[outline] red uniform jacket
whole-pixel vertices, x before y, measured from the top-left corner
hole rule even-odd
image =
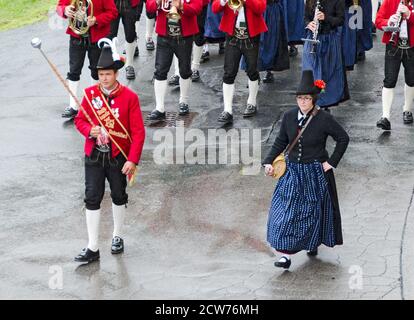
[[[142,117],[139,101],[137,94],[132,91],[127,87],[121,85],[120,89],[115,94],[111,95],[111,101],[110,105],[115,115],[119,115],[118,119],[123,125],[128,132],[132,140],[131,144],[128,139],[120,139],[116,142],[122,142],[120,146],[128,156],[128,160],[138,165],[141,155],[145,138],[145,129]],[[74,121],[78,130],[86,139],[84,149],[86,155],[89,157],[95,147],[96,139],[90,137],[91,125],[87,120],[85,116],[80,109]],[[96,125],[100,125],[89,105],[85,98],[83,98],[82,103],[83,108],[87,111],[92,120]],[[112,157],[116,157],[120,152],[114,143],[111,143],[112,153]],[[90,93],[94,90],[99,91],[99,85],[95,85],[86,89],[86,92]]]
[[[96,24],[90,28],[90,32],[91,42],[94,43],[98,42],[100,39],[108,36],[110,32],[110,23],[118,16],[118,12],[114,3],[114,0],[92,0],[94,9],[93,15],[96,17]],[[57,11],[57,14],[66,19],[68,18],[64,14],[66,6],[70,5],[71,0],[59,0],[56,11]],[[79,38],[80,36],[75,34],[68,26],[66,33],[74,37]]]
[[[266,0],[245,0],[244,6],[248,29],[249,34],[250,38],[268,30],[264,19],[263,15],[266,9]],[[213,0],[212,10],[214,14],[223,11],[225,11],[220,24],[219,29],[229,35],[234,35],[234,30],[238,15],[238,11],[234,12],[227,4],[221,7],[220,0]]]
[[[197,17],[202,11],[203,4],[202,0],[183,0],[183,10],[181,13],[181,22],[182,34],[184,37],[194,35],[199,33],[199,30],[197,22]],[[156,25],[156,33],[161,36],[167,36],[167,21],[166,12],[159,8],[155,0],[147,0],[146,5],[146,9],[149,13],[153,13],[157,12]]]
[[[397,12],[398,7],[400,3],[400,0],[384,0],[377,14],[376,21],[375,20],[376,27],[382,30],[382,28],[388,25],[388,21],[390,17]],[[410,47],[414,47],[414,16],[413,7],[411,4],[407,7],[410,9],[411,13],[410,17],[408,21],[408,28],[410,44]],[[384,32],[382,40],[383,43],[388,44],[391,37],[392,32]]]

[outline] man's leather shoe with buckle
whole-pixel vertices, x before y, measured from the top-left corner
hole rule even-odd
[[[153,40],[151,39],[150,39],[146,41],[146,49],[150,51],[156,50],[155,49],[155,45]]]
[[[377,127],[387,131],[391,130],[391,125],[388,119],[383,117],[381,117],[380,120],[377,121],[376,125]]]
[[[168,81],[168,85],[173,86],[177,86],[179,85],[179,81],[180,77],[177,75],[172,75]]]
[[[256,114],[257,112],[257,107],[251,104],[248,104],[243,114],[243,117],[250,117]]]
[[[149,120],[151,122],[165,121],[166,117],[166,113],[165,112],[161,112],[155,109],[147,116],[147,120]]]
[[[132,80],[135,79],[136,75],[135,76],[135,71],[133,67],[134,66],[129,66],[125,68],[126,72],[126,77],[128,80]]]
[[[232,123],[233,121],[233,115],[225,111],[223,111],[220,115],[218,119],[218,122],[227,123],[225,124],[229,123]]]
[[[403,120],[404,124],[409,124],[413,123],[413,116],[412,112],[408,111],[404,111],[406,112],[403,112]]]
[[[69,106],[67,107],[66,107],[64,111],[61,116],[63,117],[61,118],[75,118],[78,113],[78,110],[73,109],[73,108]]]
[[[86,263],[88,263],[99,260],[100,258],[100,254],[98,249],[96,252],[94,252],[88,248],[84,248],[79,255],[78,255],[73,259],[77,262]]]
[[[115,236],[112,240],[111,249],[111,253],[114,254],[118,254],[123,252],[124,250],[124,244],[123,239],[117,236]]]
[[[184,103],[179,103],[178,112],[179,110],[179,115],[185,115],[189,113],[189,108],[188,104]]]
[[[194,70],[192,73],[191,78],[193,83],[194,82],[198,82],[200,79],[200,75],[198,70]]]
[[[318,249],[314,249],[316,250],[311,250],[307,251],[307,255],[310,256],[317,256],[318,252]]]

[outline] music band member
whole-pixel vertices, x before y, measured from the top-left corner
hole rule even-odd
[[[219,122],[226,124],[233,122],[233,117],[232,106],[235,87],[234,82],[238,72],[241,58],[244,56],[246,61],[246,72],[249,79],[249,96],[247,102],[247,106],[243,114],[244,117],[251,117],[257,113],[257,105],[256,101],[259,85],[259,73],[257,69],[257,63],[259,50],[260,34],[268,30],[263,17],[266,7],[266,0],[240,0],[240,6],[235,10],[230,7],[228,0],[214,0],[213,5],[213,13],[224,12],[220,25],[220,29],[227,34],[226,39],[226,45],[224,61],[223,91],[224,109],[218,119]]]
[[[90,29],[85,34],[79,35],[69,26],[65,32],[70,35],[69,46],[69,71],[67,75],[68,86],[76,97],[78,91],[81,72],[83,67],[86,54],[88,55],[89,63],[89,68],[91,71],[91,76],[94,81],[98,80],[98,76],[96,68],[95,68],[101,52],[97,45],[98,40],[109,35],[110,31],[110,23],[117,17],[118,13],[113,1],[101,0],[90,0],[93,4],[93,16],[91,16],[91,10],[90,5],[87,9],[87,25]],[[71,0],[59,0],[56,11],[58,15],[65,19],[74,19],[76,8],[71,4]],[[76,103],[72,97],[70,97],[69,106],[67,106],[62,114],[62,118],[74,118],[78,112]]]
[[[114,227],[111,249],[112,254],[124,252],[124,245],[122,229],[128,200],[128,196],[126,192],[127,176],[133,176],[140,159],[145,138],[145,131],[138,96],[134,92],[117,81],[118,71],[124,64],[110,40],[105,38],[105,43],[110,44],[104,46],[97,65],[99,83],[86,89],[82,104],[83,109],[87,112],[88,118],[83,112],[79,112],[74,121],[78,130],[85,138],[85,192],[86,220],[89,241],[87,246],[74,260],[80,262],[91,262],[100,259],[98,242],[99,236],[99,227],[101,211],[100,206],[105,192],[105,177],[108,181],[111,189],[112,207]]]
[[[399,32],[384,32],[382,41],[386,46],[385,54],[384,83],[382,94],[382,106],[383,112],[382,116],[376,125],[383,130],[391,130],[390,113],[394,97],[394,91],[398,78],[401,63],[404,67],[405,85],[404,89],[405,99],[405,103],[403,107],[403,120],[404,124],[413,124],[412,103],[414,96],[414,65],[412,58],[414,55],[414,26],[413,1],[404,1],[403,5],[400,0],[384,0],[377,15],[376,22],[376,27],[382,30],[388,26],[400,26]]]
[[[148,117],[149,122],[156,122],[165,120],[165,104],[164,104],[167,87],[167,77],[173,60],[173,56],[176,55],[179,61],[180,85],[180,96],[178,110],[179,115],[185,115],[189,113],[189,108],[188,104],[192,73],[191,68],[191,57],[193,42],[193,36],[198,34],[197,15],[201,14],[202,6],[202,0],[147,0],[146,4],[148,12],[153,13],[157,12],[156,26],[157,40],[154,79],[154,87],[156,104],[156,108],[152,111]],[[177,12],[180,17],[177,19]],[[176,11],[174,15],[171,12]]]
[[[307,29],[307,37],[303,49],[302,66],[302,70],[312,70],[315,78],[322,79],[326,84],[325,92],[320,94],[317,103],[320,107],[327,108],[338,104],[349,99],[349,91],[348,87],[344,61],[342,55],[341,32],[341,28],[344,24],[345,14],[344,15],[345,1],[341,0],[306,0],[305,9],[305,24]],[[316,35],[317,44],[308,40],[315,38]]]
[[[122,24],[123,24],[126,42],[126,62],[125,67],[126,75],[126,79],[131,80],[135,79],[136,75],[133,65],[133,61],[134,57],[137,47],[137,40],[136,25],[135,25],[137,18],[137,8],[141,0],[115,0],[115,4],[119,13],[118,17],[111,22],[111,32],[109,38],[112,39],[117,37],[120,21],[122,18]]]

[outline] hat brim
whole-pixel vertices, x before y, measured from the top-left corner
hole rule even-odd
[[[109,66],[97,66],[96,69],[99,70],[116,70],[116,71],[123,68],[125,64],[122,60],[119,60],[115,62],[111,65]]]
[[[295,95],[317,95],[321,93],[321,89],[315,86],[310,90],[300,90],[296,91]]]

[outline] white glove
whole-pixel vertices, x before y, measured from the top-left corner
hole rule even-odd
[[[400,18],[400,15],[399,14],[395,14],[391,16],[388,21],[388,26],[395,26]]]
[[[227,4],[228,0],[220,0],[220,2],[221,6],[225,6]]]

